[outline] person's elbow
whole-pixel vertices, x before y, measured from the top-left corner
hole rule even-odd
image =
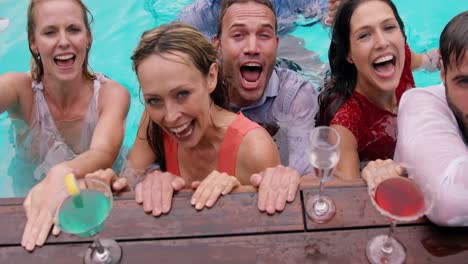
[[[455,197],[453,191],[451,195],[438,195],[434,202],[433,206],[430,211],[426,215],[429,220],[433,223],[437,225],[454,227],[455,226],[468,226],[468,209],[466,206],[466,199],[459,199],[462,197]]]

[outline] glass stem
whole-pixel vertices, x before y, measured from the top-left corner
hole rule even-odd
[[[391,223],[389,232],[387,236],[386,242],[384,243],[382,247],[382,251],[387,254],[391,254],[393,250],[392,243],[392,238],[394,231],[394,230],[396,226],[396,221],[392,221]]]
[[[315,203],[314,206],[314,210],[317,215],[322,215],[326,213],[329,210],[328,205],[324,199],[323,200],[322,196],[324,189],[324,183],[326,180],[326,175],[328,170],[320,169],[318,173],[320,173],[320,177],[319,190],[318,198]]]
[[[319,199],[321,202],[323,201],[321,197],[322,197],[323,192],[324,188],[324,184],[328,177],[328,175],[330,171],[329,169],[321,169],[319,170],[320,176],[319,193]]]
[[[109,250],[103,246],[99,238],[98,237],[95,241],[95,245],[94,250],[95,250],[94,255],[94,259],[96,262],[97,263],[112,263],[112,261]]]
[[[105,249],[101,243],[100,239],[98,239],[100,238],[96,239],[95,244],[96,242],[96,248],[95,248],[97,252],[97,253],[102,254],[104,253]]]

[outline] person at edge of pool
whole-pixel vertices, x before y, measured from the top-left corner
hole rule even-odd
[[[426,215],[435,224],[446,226],[468,226],[468,209],[466,205],[468,201],[468,181],[466,177],[468,170],[468,10],[452,18],[441,33],[439,45],[441,56],[441,84],[421,89],[413,89],[404,94],[401,100],[398,116],[398,138],[394,157],[395,163],[391,160],[379,160],[369,163],[363,170],[363,178],[367,181],[369,186],[374,188],[383,180],[401,175],[403,170],[408,168],[410,177],[433,197],[433,206]],[[371,177],[373,171],[387,164],[387,172],[378,178]]]
[[[258,208],[272,214],[284,209],[286,202],[292,202],[295,198],[299,181],[298,174],[287,178],[282,175],[268,173],[280,163],[279,154],[274,142],[266,130],[248,119],[242,114],[229,111],[229,97],[223,83],[214,46],[198,31],[189,25],[174,22],[144,33],[132,57],[134,69],[138,77],[145,103],[145,112],[142,117],[138,134],[128,159],[123,175],[129,179],[135,175],[144,174],[135,187],[136,201],[143,204],[143,210],[156,216],[169,213],[174,192],[186,187],[195,189],[190,203],[198,210],[213,206],[221,195],[226,195],[238,186],[252,184],[259,187],[258,196]],[[97,177],[116,179],[115,173],[111,169],[91,174]]]
[[[431,51],[429,55],[412,52],[408,46],[404,32],[404,25],[393,2],[389,0],[341,0],[333,25],[331,42],[329,50],[330,71],[325,80],[325,86],[319,97],[320,110],[317,116],[317,123],[335,128],[341,137],[340,152],[340,160],[334,171],[334,175],[342,179],[356,179],[360,177],[360,165],[372,160],[389,158],[393,157],[396,141],[396,123],[398,104],[403,93],[409,89],[415,86],[412,70],[432,64],[427,58],[439,53],[435,50]]]
[[[306,152],[309,132],[314,126],[314,117],[318,108],[316,101],[318,92],[312,84],[291,70],[274,67],[279,39],[276,32],[277,28],[277,23],[273,4],[267,0],[231,0],[222,2],[219,16],[217,33],[213,40],[223,72],[223,82],[227,84],[232,107],[235,111],[239,111],[253,121],[263,125],[273,136],[279,129],[284,131],[287,139],[287,150],[289,157],[287,166],[281,165],[264,172],[260,180],[275,177],[279,177],[286,181],[296,182],[296,178],[311,171]]]
[[[318,21],[322,21],[324,26],[332,26],[339,5],[341,0],[302,0],[298,1],[286,0],[277,0],[273,1],[278,27],[277,31],[279,35],[283,36],[291,31],[297,23],[297,19],[299,14],[305,17],[306,19],[314,17],[317,18],[310,23],[314,24]],[[216,24],[220,10],[222,0],[197,0],[185,7],[178,15],[176,20],[193,26],[203,33],[207,38],[212,39],[216,34]],[[424,70],[432,72],[440,70],[438,49],[433,49],[423,53],[421,57],[415,59],[421,59],[421,63],[416,63],[419,67],[412,70]],[[308,22],[306,25],[311,26]]]
[[[25,73],[6,73],[0,76],[0,112],[7,111],[17,134],[15,143],[19,151],[39,165],[33,175],[25,175],[35,179],[37,184],[29,190],[24,203],[27,219],[21,243],[26,250],[31,251],[37,246],[43,245],[52,226],[51,208],[53,203],[54,193],[64,186],[64,176],[72,171],[78,178],[96,170],[112,166],[122,144],[126,118],[130,102],[129,92],[118,83],[90,70],[88,66],[88,57],[92,42],[90,23],[92,16],[81,0],[31,0],[29,4],[27,15],[27,28],[29,47],[32,57],[30,71]],[[59,230],[56,226],[52,233],[57,234]]]

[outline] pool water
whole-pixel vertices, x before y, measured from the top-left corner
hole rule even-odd
[[[92,29],[94,38],[90,58],[90,65],[94,71],[103,73],[127,87],[132,97],[132,102],[128,119],[124,145],[128,147],[132,145],[143,106],[139,99],[138,84],[135,74],[132,70],[130,57],[143,31],[174,20],[182,8],[194,1],[192,0],[157,0],[135,1],[120,0],[106,1],[83,0],[95,17]],[[468,9],[468,1],[460,0],[431,1],[423,0],[394,0],[396,5],[405,24],[409,45],[415,52],[423,52],[437,47],[439,35],[447,22],[454,16],[460,12]],[[8,27],[0,29],[0,74],[11,71],[27,71],[30,57],[29,51],[27,47],[26,22],[26,12],[28,1],[24,0],[0,0],[0,21]],[[318,23],[312,26],[299,26],[282,38],[279,56],[296,62],[303,69],[302,73],[316,84],[320,82],[319,71],[325,68],[329,43],[329,31]],[[0,197],[8,197],[22,195],[14,192],[12,186],[15,175],[18,171],[9,169],[11,161],[16,154],[12,144],[13,138],[9,120],[6,113],[0,115],[0,154],[3,158],[0,164]],[[415,72],[415,78],[417,86],[427,86],[440,82],[439,73]]]

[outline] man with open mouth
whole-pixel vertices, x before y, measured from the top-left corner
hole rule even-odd
[[[250,119],[265,126],[275,133],[279,127],[280,135],[284,135],[288,158],[287,162],[289,167],[280,166],[267,170],[258,178],[259,182],[253,184],[258,184],[266,179],[273,184],[277,180],[283,183],[287,178],[297,186],[299,182],[299,175],[303,175],[310,171],[306,152],[309,132],[315,125],[314,117],[318,109],[317,102],[317,91],[311,83],[292,71],[274,67],[279,40],[277,33],[277,20],[271,0],[229,0],[222,3],[218,20],[218,28],[217,33],[213,40],[218,51],[223,73],[233,108],[240,111]],[[281,206],[276,206],[275,211],[281,211]],[[274,213],[270,206],[268,213]],[[284,206],[285,198],[283,201],[278,203]],[[280,148],[280,152],[286,152]]]

